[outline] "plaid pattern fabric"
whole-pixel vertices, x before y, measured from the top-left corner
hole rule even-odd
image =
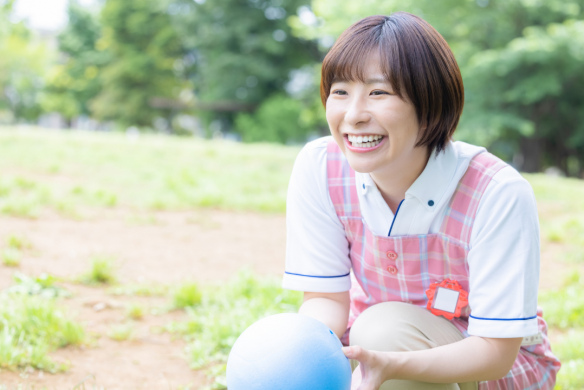
[[[329,193],[336,212],[345,229],[350,246],[350,256],[352,264],[351,310],[348,329],[342,340],[344,344],[348,344],[349,329],[359,314],[372,305],[387,301],[400,301],[424,307],[428,304],[425,292],[433,282],[441,281],[447,278],[457,280],[465,290],[469,292],[469,269],[466,261],[474,219],[482,195],[493,176],[506,164],[488,152],[481,153],[472,159],[446,210],[439,233],[413,236],[383,237],[372,234],[364,223],[360,211],[354,173],[335,142],[330,141],[327,150],[327,172]],[[538,316],[538,326],[544,340],[542,344],[522,348],[512,369],[507,376],[499,380],[479,382],[479,390],[514,389],[552,389],[560,363],[552,353],[547,335],[547,326],[539,311]],[[471,310],[467,307],[462,316],[451,321],[468,338],[468,317]]]

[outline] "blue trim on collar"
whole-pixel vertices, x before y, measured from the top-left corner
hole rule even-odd
[[[517,321],[528,320],[537,318],[537,315],[531,317],[521,318],[490,318],[476,317],[471,315],[468,317],[475,319],[482,320],[501,321]]]
[[[350,275],[350,272],[346,274],[342,275],[334,276],[320,276],[308,275],[293,273],[285,271],[285,274],[293,275],[298,276],[308,277],[317,278],[338,278],[345,277]]]
[[[392,223],[389,230],[388,237],[392,234],[391,233],[396,218],[400,208],[402,204],[405,199],[402,199],[399,204],[397,209],[394,215],[394,217],[392,221]]]

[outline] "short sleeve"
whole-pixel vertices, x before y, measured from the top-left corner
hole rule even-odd
[[[472,335],[496,338],[524,337],[537,334],[537,295],[539,279],[540,254],[539,249],[539,225],[535,197],[529,183],[516,171],[510,167],[506,167],[497,173],[488,186],[480,202],[473,228],[468,257],[470,280],[469,304],[471,308],[468,332]]]
[[[351,289],[349,247],[343,226],[337,217],[328,193],[326,165],[327,152],[326,151],[328,138],[321,138],[307,144],[300,152],[295,162],[288,187],[286,218],[287,233],[286,250],[286,264],[283,285],[286,289],[315,292],[342,292]]]

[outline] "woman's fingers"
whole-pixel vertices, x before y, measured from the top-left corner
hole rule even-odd
[[[364,349],[359,346],[350,346],[348,347],[343,347],[342,349],[346,357],[350,359],[357,360],[362,363],[362,359],[363,359],[366,352]]]

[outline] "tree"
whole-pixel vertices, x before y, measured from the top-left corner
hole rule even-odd
[[[197,100],[196,107],[200,112],[206,113],[209,120],[220,120],[224,125],[224,129],[231,130],[236,114],[242,112],[254,112],[263,100],[270,99],[271,95],[284,93],[292,71],[320,59],[321,55],[315,43],[294,36],[288,23],[288,17],[296,14],[299,8],[308,6],[310,0],[208,0],[176,0],[171,8],[185,46],[191,51],[186,66],[191,75]],[[246,131],[240,127],[239,131]]]
[[[181,108],[180,96],[187,86],[182,76],[181,67],[184,50],[167,11],[168,2],[155,0],[129,0],[123,1],[107,0],[102,10],[101,17],[103,36],[96,44],[99,49],[110,54],[110,58],[103,68],[101,75],[102,79],[102,88],[100,94],[93,100],[90,107],[95,116],[102,120],[113,120],[124,126],[152,127],[154,119],[162,118],[169,124],[175,111]]]
[[[43,75],[50,57],[50,53],[44,43],[32,34],[26,27],[23,22],[14,23],[10,21],[10,15],[12,11],[12,1],[2,1],[0,5],[0,110],[4,109],[10,113],[10,120],[34,120],[40,115],[41,111],[38,101],[38,95],[43,85]]]
[[[91,116],[89,104],[100,92],[102,87],[100,72],[104,65],[111,59],[107,50],[98,50],[97,43],[101,36],[101,27],[97,18],[97,14],[90,9],[79,4],[77,0],[70,0],[68,6],[68,24],[64,31],[58,36],[59,49],[62,55],[60,63],[52,67],[47,76],[46,84],[41,99],[42,108],[48,112],[58,112],[69,120],[80,115]]]

